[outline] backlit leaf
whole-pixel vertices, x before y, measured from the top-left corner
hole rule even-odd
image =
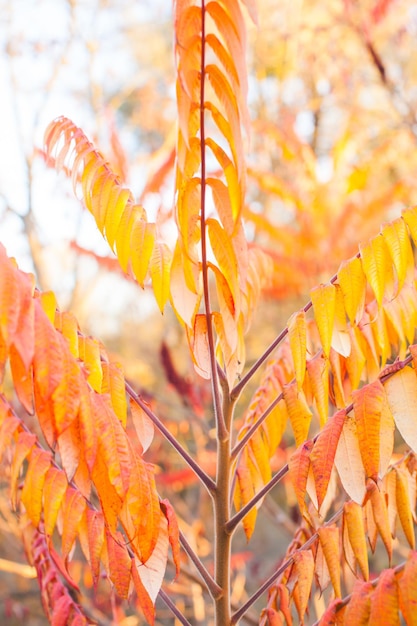
[[[336,287],[332,284],[316,286],[310,293],[313,306],[315,318],[319,332],[324,354],[328,357],[329,356],[332,337],[335,314],[336,294]]]
[[[323,550],[330,576],[332,584],[336,597],[341,597],[340,577],[341,575],[339,548],[339,529],[335,524],[330,526],[323,526],[318,529],[319,540]]]
[[[306,365],[306,329],[305,312],[302,310],[293,314],[288,321],[288,332],[291,351],[294,364],[294,368],[298,389],[301,390],[304,380]]]
[[[401,577],[398,582],[399,600],[399,604],[407,626],[417,626],[417,588],[416,584],[417,576],[417,552],[413,550],[409,554]]]
[[[371,607],[368,626],[379,626],[384,623],[393,626],[400,626],[399,609],[398,588],[394,570],[389,568],[381,573],[377,586],[372,596]]]
[[[346,412],[343,408],[333,416],[329,420],[317,439],[310,454],[310,460],[314,477],[316,491],[319,508],[319,510],[326,494],[333,466],[339,439],[345,420]]]
[[[359,504],[362,504],[366,490],[365,479],[366,477],[358,441],[356,422],[352,417],[346,417],[339,440],[335,458],[335,464],[344,489],[352,499]]]
[[[411,367],[405,367],[384,382],[384,387],[387,395],[388,403],[395,421],[397,427],[406,443],[414,450],[417,451],[417,406],[415,399],[417,396],[417,378],[415,373]]]

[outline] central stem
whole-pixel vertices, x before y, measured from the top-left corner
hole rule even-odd
[[[230,438],[218,442],[217,461],[216,491],[214,497],[215,525],[215,579],[217,584],[222,590],[222,594],[215,604],[215,620],[216,626],[228,626],[231,622],[230,591],[230,580],[231,548],[232,534],[227,525],[231,515],[230,506],[230,486],[232,461],[231,456]],[[226,419],[226,423],[230,425],[233,407],[227,395],[223,402],[223,414]]]

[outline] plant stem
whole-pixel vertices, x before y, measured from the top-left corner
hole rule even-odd
[[[205,100],[205,0],[202,0],[201,7],[201,60],[200,83],[200,148],[201,170],[201,191],[200,202],[201,208],[200,212],[201,234],[202,273],[203,287],[203,295],[210,363],[211,383],[214,413],[218,437],[223,440],[228,437],[227,430],[225,426],[220,393],[220,387],[218,383],[218,370],[215,352],[215,345],[210,302],[207,250],[206,215],[206,166],[205,143],[205,108],[204,104]]]
[[[232,460],[230,453],[230,438],[218,440],[217,459],[217,470],[216,483],[217,489],[213,499],[215,518],[215,579],[223,594],[215,601],[215,620],[216,626],[226,626],[230,624],[231,616],[230,596],[231,560],[231,549],[232,533],[228,529],[228,521],[230,517],[230,484]],[[233,404],[227,396],[223,405],[223,413],[226,419],[225,424],[230,425],[233,411]]]
[[[181,445],[173,435],[169,431],[138,394],[134,390],[129,383],[125,381],[126,390],[128,394],[141,408],[161,433],[169,442],[188,465],[195,473],[199,479],[206,487],[211,496],[212,495],[216,487],[214,482],[204,471],[200,466]]]

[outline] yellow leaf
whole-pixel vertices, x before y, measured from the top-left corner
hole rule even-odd
[[[150,272],[155,298],[159,307],[161,312],[163,312],[165,305],[169,298],[170,292],[170,275],[171,253],[168,247],[165,243],[156,243],[154,247],[150,263]]]
[[[155,240],[155,224],[149,223],[139,218],[132,227],[130,240],[131,256],[131,264],[133,273],[139,285],[143,288],[154,248]]]
[[[341,597],[340,577],[341,571],[340,564],[339,529],[335,524],[330,526],[324,526],[318,529],[319,538],[323,551],[336,597]]]
[[[336,299],[336,287],[332,284],[316,286],[310,293],[313,306],[315,318],[317,325],[324,354],[327,358],[329,356],[334,324]]]
[[[306,323],[304,309],[293,314],[288,321],[288,330],[289,340],[294,366],[295,375],[298,389],[300,392],[304,381],[306,366]]]
[[[394,277],[392,263],[386,243],[382,236],[378,235],[370,240],[367,244],[360,246],[362,265],[366,277],[374,292],[378,305],[381,307],[384,297],[388,300],[392,298],[394,294]]]
[[[406,538],[411,548],[414,550],[415,546],[415,538],[412,512],[414,508],[411,503],[409,492],[409,473],[405,469],[397,467],[395,470],[396,478],[396,505],[400,521]]]
[[[199,305],[201,298],[201,293],[194,292],[190,289],[186,280],[185,271],[185,267],[190,263],[189,259],[185,258],[178,241],[172,259],[170,274],[170,284],[171,304],[178,318],[189,327],[193,327],[193,319]]]
[[[245,466],[242,466],[237,469],[236,474],[237,479],[234,494],[234,502],[236,510],[238,511],[254,497],[255,491],[251,475],[249,468]],[[245,516],[242,521],[244,530],[247,540],[249,540],[255,527],[257,515],[257,510],[254,506]]]
[[[31,451],[29,459],[29,464],[24,483],[21,495],[21,501],[24,505],[27,513],[34,526],[38,526],[41,517],[42,509],[42,499],[45,476],[51,465],[51,453],[34,446]]]
[[[393,263],[397,272],[398,284],[398,291],[400,291],[405,281],[411,283],[414,275],[414,260],[413,253],[408,234],[406,224],[402,218],[399,218],[383,226],[382,230],[382,234],[387,245]]]
[[[238,266],[236,257],[231,240],[223,228],[216,219],[209,218],[207,221],[208,232],[212,249],[220,270],[224,276],[230,289],[235,305],[238,306],[239,300],[238,273]]]
[[[206,379],[210,379],[211,374],[210,363],[210,357],[207,330],[207,323],[205,314],[197,314],[195,317],[193,330],[191,330],[186,327],[188,339],[196,370],[199,375]]]
[[[307,362],[307,369],[313,395],[319,415],[320,423],[320,427],[323,427],[326,422],[327,422],[329,410],[329,375],[328,360],[324,357],[322,352],[320,352],[312,359]]]
[[[343,296],[340,285],[334,285],[336,290],[335,309],[335,314],[331,344],[332,348],[339,354],[345,358],[349,356],[351,349],[351,345],[347,322]]]
[[[294,434],[296,445],[298,446],[304,442],[307,438],[312,415],[312,414],[307,404],[303,391],[298,392],[296,382],[294,381],[284,386],[283,391],[284,399]]]
[[[409,230],[414,243],[417,247],[417,207],[410,207],[402,210],[402,218],[406,223]]]
[[[395,421],[397,427],[406,443],[415,451],[417,451],[417,405],[416,401],[417,395],[417,380],[416,375],[412,368],[406,366],[384,382],[384,387],[387,395],[388,403]]]

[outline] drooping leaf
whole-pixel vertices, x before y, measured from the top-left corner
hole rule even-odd
[[[398,582],[399,601],[399,605],[407,626],[417,626],[417,588],[416,584],[417,576],[417,552],[413,550],[409,554],[402,574]]]
[[[378,626],[383,623],[389,624],[393,626],[400,626],[399,609],[398,588],[394,569],[386,569],[381,574],[377,586],[372,596],[371,607],[368,626]]]
[[[336,287],[332,284],[316,286],[310,293],[314,311],[315,318],[319,332],[324,354],[327,358],[329,356],[332,337],[335,314],[336,294]]]
[[[366,490],[366,476],[358,441],[356,422],[352,417],[347,416],[345,420],[339,440],[335,458],[335,464],[344,489],[352,499],[359,504],[363,502]]]
[[[379,472],[380,456],[381,418],[381,414],[385,400],[385,392],[382,384],[378,379],[376,381],[361,388],[352,393],[355,420],[357,427],[357,435],[359,446],[366,475],[376,480]]]
[[[350,501],[344,504],[344,529],[346,529],[348,534],[350,544],[365,581],[369,579],[369,570],[366,537],[365,530],[362,507],[354,501]]]
[[[342,409],[333,416],[329,420],[317,439],[310,454],[310,461],[312,466],[318,503],[320,508],[326,494],[333,466],[340,435],[342,431],[346,415],[346,411]]]
[[[300,622],[303,623],[311,592],[314,575],[314,556],[310,550],[305,550],[295,553],[293,558],[297,577],[297,585],[299,602],[298,611]]]
[[[341,573],[339,551],[339,529],[335,524],[330,526],[323,526],[318,529],[319,540],[323,550],[330,576],[332,584],[336,597],[341,597],[341,590],[340,581]]]
[[[405,441],[413,450],[417,450],[417,407],[415,401],[417,390],[417,378],[415,372],[409,367],[405,367],[384,382],[384,387],[387,395],[388,403],[394,418],[397,427]]]

